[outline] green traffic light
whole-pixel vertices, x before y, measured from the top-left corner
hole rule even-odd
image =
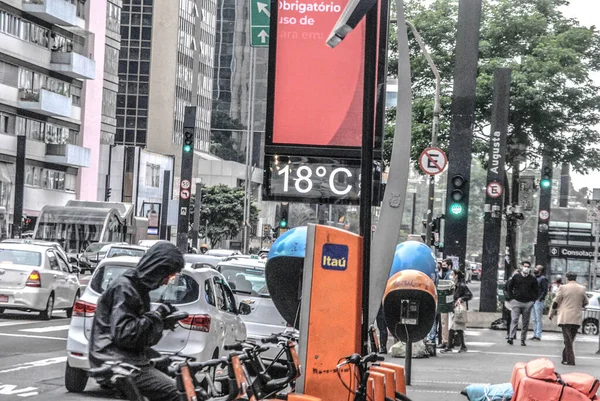
[[[548,179],[542,179],[540,183],[541,187],[545,189],[549,188],[551,185],[551,181]]]
[[[279,227],[282,228],[286,228],[287,226],[287,221],[285,220],[281,220],[279,223]]]
[[[192,149],[191,145],[184,145],[183,149],[186,153],[191,151]]]
[[[450,206],[450,213],[454,215],[455,216],[459,216],[463,214],[463,207],[461,204],[455,203]]]

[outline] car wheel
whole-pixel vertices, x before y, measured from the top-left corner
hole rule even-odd
[[[52,292],[49,297],[47,303],[46,308],[45,310],[40,312],[40,317],[44,320],[49,320],[53,317],[52,316],[54,305],[54,295]]]
[[[593,335],[597,335],[599,329],[598,322],[597,320],[588,318],[583,322],[582,326],[582,330],[583,334]]]
[[[67,318],[71,318],[73,313],[73,309],[75,304],[79,299],[80,298],[80,294],[79,291],[78,291],[75,296],[71,307],[66,309],[66,312]]]
[[[67,362],[65,372],[65,386],[68,391],[74,393],[80,393],[84,391],[88,380],[88,376],[87,372],[81,369],[73,368]]]

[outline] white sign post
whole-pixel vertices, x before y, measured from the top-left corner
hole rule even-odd
[[[590,268],[590,277],[589,281],[590,285],[590,290],[594,291],[596,288],[596,280],[598,272],[598,263],[600,235],[600,189],[593,189],[594,199],[587,204],[587,221],[592,223],[593,230],[595,234],[594,253],[594,257],[593,268]]]

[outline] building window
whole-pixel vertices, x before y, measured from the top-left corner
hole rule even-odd
[[[150,187],[158,188],[160,185],[160,165],[152,164],[147,162],[146,167],[146,185]]]
[[[104,67],[106,72],[113,75],[118,75],[119,59],[119,50],[109,46],[105,46],[105,60]]]

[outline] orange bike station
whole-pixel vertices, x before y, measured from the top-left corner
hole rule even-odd
[[[349,389],[356,390],[358,384],[353,365],[338,366],[343,358],[353,354],[361,354],[362,298],[362,262],[363,242],[361,237],[350,232],[327,226],[312,225],[296,228],[286,233],[273,245],[266,269],[267,283],[273,290],[271,294],[275,304],[289,324],[300,330],[299,353],[302,375],[296,383],[296,391],[327,401],[348,400]],[[393,275],[388,282],[383,302],[386,317],[392,334],[403,341],[420,340],[428,333],[432,325],[437,303],[436,291],[433,281],[424,273],[414,270],[404,270]],[[384,400],[386,396],[394,400],[396,393],[406,394],[405,370],[403,366],[384,362],[375,362],[369,368],[369,378],[366,392],[369,400]]]

